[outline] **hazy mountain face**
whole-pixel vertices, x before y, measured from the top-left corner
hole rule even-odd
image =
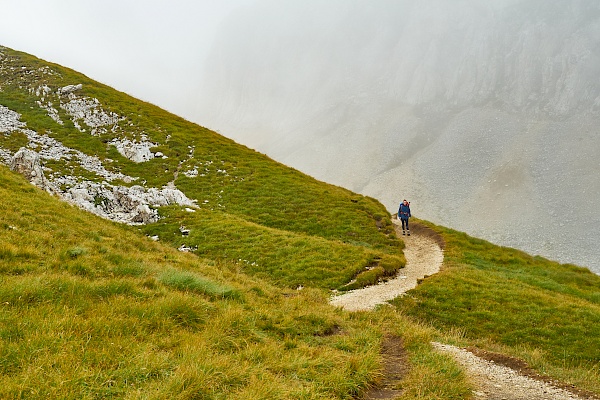
[[[197,120],[220,132],[314,176],[378,198],[394,213],[403,197],[411,200],[414,215],[453,227],[497,242],[563,261],[583,264],[600,273],[600,132],[600,4],[595,0],[452,1],[442,0],[382,0],[278,1],[259,1],[237,12],[224,24],[205,71]]]

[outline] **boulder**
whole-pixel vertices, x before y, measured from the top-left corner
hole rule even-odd
[[[23,175],[33,184],[41,188],[45,189],[48,184],[44,175],[40,160],[39,154],[35,151],[24,148],[20,148],[10,161],[10,169]]]
[[[145,204],[140,204],[135,210],[133,217],[131,218],[131,222],[145,224],[157,221],[157,212],[151,209]]]

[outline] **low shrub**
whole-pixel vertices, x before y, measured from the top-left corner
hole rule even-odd
[[[175,270],[168,270],[161,274],[158,279],[162,283],[167,286],[183,291],[188,291],[209,296],[211,298],[227,298],[240,300],[242,296],[240,292],[232,288],[218,284],[205,278],[193,273]]]

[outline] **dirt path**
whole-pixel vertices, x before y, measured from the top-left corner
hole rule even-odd
[[[576,400],[599,399],[593,395],[587,396],[582,393],[578,395],[568,390],[560,388],[546,381],[541,377],[519,372],[520,368],[515,368],[511,363],[504,365],[484,356],[480,357],[465,349],[438,343],[431,343],[437,350],[452,355],[458,363],[462,365],[474,386],[473,400],[527,400],[531,399],[542,400]],[[401,269],[397,277],[381,284],[348,292],[331,298],[330,303],[350,311],[371,310],[416,287],[420,279],[438,272],[443,264],[443,239],[425,226],[414,225],[411,236],[401,236],[401,231],[395,221],[397,234],[404,240],[406,245],[404,252],[407,262],[405,268]],[[370,399],[383,399],[392,400],[400,395],[401,391],[394,389],[406,367],[404,356],[400,357],[402,350],[398,346],[384,345],[382,351],[385,367],[385,379],[383,385],[370,391],[365,398]],[[388,347],[396,350],[391,351]]]
[[[443,262],[443,251],[435,238],[416,226],[410,236],[401,236],[401,228],[399,233],[406,245],[404,252],[406,263],[405,268],[401,269],[396,277],[384,283],[352,291],[333,297],[330,301],[331,305],[339,306],[349,311],[372,310],[378,305],[383,304],[416,287],[419,280],[438,272]],[[399,227],[396,225],[397,233]]]
[[[439,351],[451,354],[459,364],[463,366],[472,383],[476,388],[473,392],[473,399],[480,400],[528,400],[532,399],[541,400],[574,400],[595,399],[595,397],[580,396],[561,388],[555,386],[541,379],[536,379],[524,375],[513,369],[479,357],[467,350],[452,346],[433,342],[434,347]]]

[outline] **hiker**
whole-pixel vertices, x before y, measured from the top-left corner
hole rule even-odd
[[[398,212],[398,218],[400,218],[402,223],[402,234],[410,236],[409,223],[409,219],[411,216],[410,208],[410,204],[405,198],[401,204],[400,204]]]

